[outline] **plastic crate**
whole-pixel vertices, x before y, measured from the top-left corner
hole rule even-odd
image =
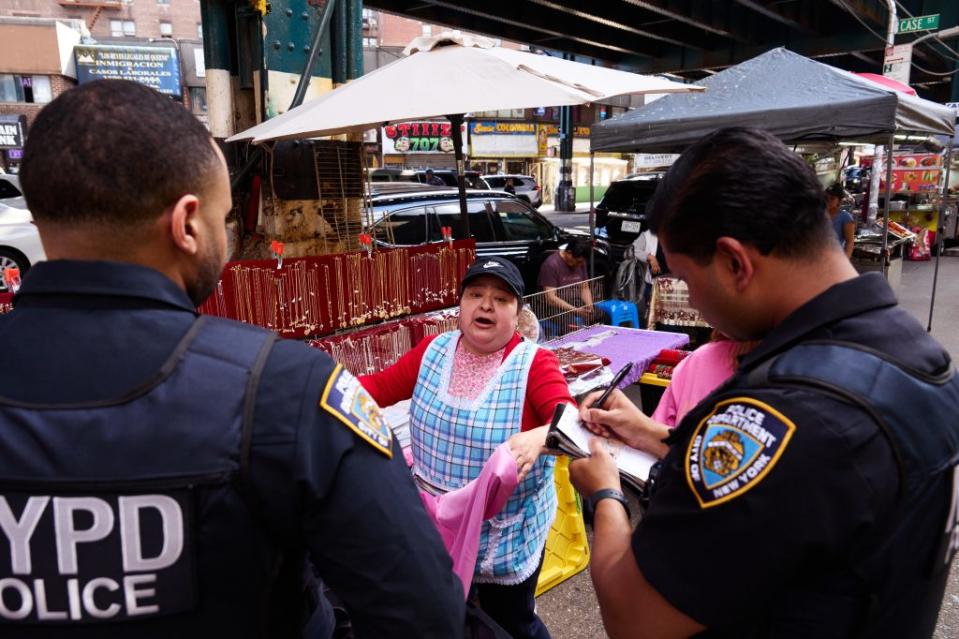
[[[588,565],[590,556],[580,498],[569,480],[569,457],[558,457],[554,471],[554,479],[557,495],[557,513],[546,543],[543,565],[539,577],[535,593],[536,597],[585,569]]]

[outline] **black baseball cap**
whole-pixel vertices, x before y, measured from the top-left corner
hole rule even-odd
[[[518,298],[522,299],[524,292],[524,282],[521,274],[517,267],[510,261],[504,258],[496,256],[478,258],[467,270],[461,281],[460,290],[461,294],[467,284],[472,280],[484,275],[491,275],[499,278],[505,282]]]

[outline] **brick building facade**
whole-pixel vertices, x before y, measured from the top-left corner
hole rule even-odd
[[[91,36],[99,41],[130,39],[148,40],[152,38],[197,39],[202,37],[199,0],[3,0],[0,4],[0,16],[69,19],[83,20]]]
[[[200,0],[0,0],[0,122],[21,121],[26,135],[36,115],[44,105],[85,77],[78,72],[73,49],[79,45],[105,45],[111,47],[167,47],[179,60],[181,81],[176,98],[202,120],[206,121],[206,105]],[[16,171],[21,150],[9,145],[0,147],[0,170]]]

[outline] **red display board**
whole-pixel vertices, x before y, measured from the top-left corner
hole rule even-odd
[[[198,309],[201,313],[239,320],[273,330],[284,337],[310,337],[326,335],[339,330],[412,314],[426,312],[456,305],[459,281],[475,257],[475,240],[461,240],[418,246],[288,259],[238,261],[227,264],[216,290]]]
[[[940,181],[942,174],[942,157],[937,154],[894,154],[892,192],[934,192],[940,188]],[[860,159],[860,164],[864,167],[872,166],[873,157],[864,157]],[[880,172],[880,192],[885,189],[885,171]]]

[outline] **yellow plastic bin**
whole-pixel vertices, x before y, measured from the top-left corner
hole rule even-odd
[[[557,495],[557,514],[546,542],[543,566],[539,576],[535,595],[539,595],[585,569],[588,565],[590,556],[580,499],[569,479],[569,457],[562,456],[557,458],[554,472],[554,478]]]

